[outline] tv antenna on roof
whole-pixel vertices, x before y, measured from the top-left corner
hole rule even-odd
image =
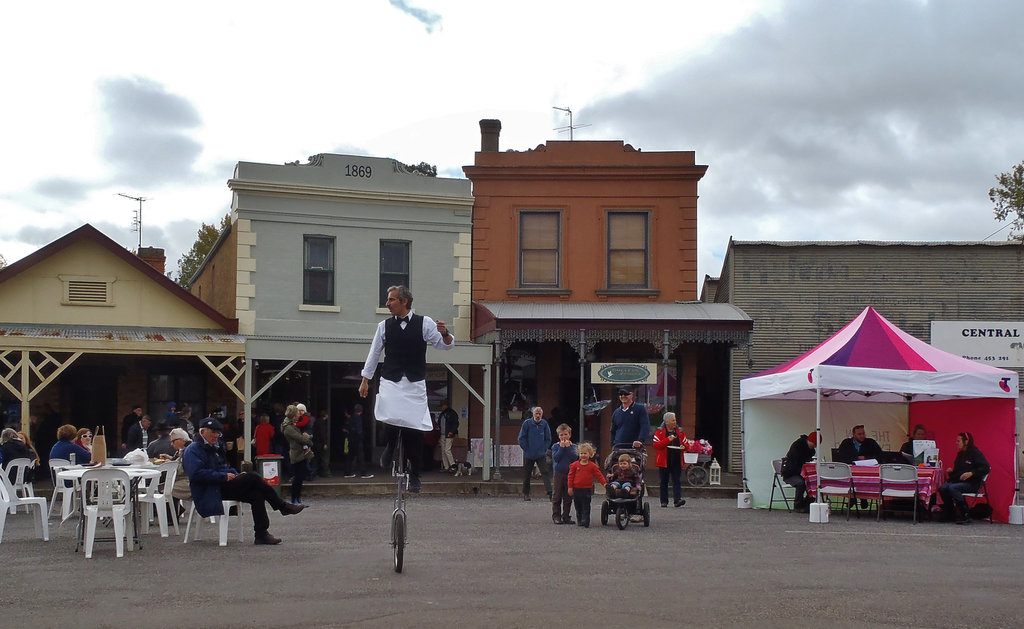
[[[591,126],[590,124],[583,124],[573,125],[573,113],[571,109],[567,107],[566,108],[554,106],[551,108],[568,113],[569,121],[568,126],[560,127],[553,129],[560,132],[568,130],[570,142],[573,140],[573,129]]]
[[[136,197],[121,193],[117,193],[119,196],[136,201],[137,201],[139,205],[132,223],[132,227],[133,231],[137,231],[139,235],[139,241],[138,248],[141,249],[142,241],[142,206],[143,202],[150,199],[143,197]]]

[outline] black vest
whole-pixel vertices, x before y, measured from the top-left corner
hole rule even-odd
[[[424,381],[426,373],[426,344],[423,339],[423,317],[412,313],[404,331],[401,327],[399,318],[391,317],[385,321],[384,361],[382,366],[381,377],[393,382],[399,382],[404,375],[411,382]]]

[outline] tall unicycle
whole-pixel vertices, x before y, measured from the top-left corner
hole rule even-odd
[[[401,435],[400,429],[396,436],[395,456],[391,474],[397,478],[397,495],[395,500],[391,524],[391,544],[393,548],[394,562],[394,570],[398,573],[402,573],[404,560],[404,551],[407,540],[407,522],[404,493],[408,483],[408,476],[406,460]]]

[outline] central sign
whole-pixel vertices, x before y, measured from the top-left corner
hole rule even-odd
[[[591,363],[591,384],[616,384],[620,385],[647,384],[657,384],[657,363]]]

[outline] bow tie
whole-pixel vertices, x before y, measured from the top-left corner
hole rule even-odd
[[[410,320],[411,315],[407,315],[404,317],[400,317],[396,316],[396,320],[399,322],[404,322],[408,323]]]

